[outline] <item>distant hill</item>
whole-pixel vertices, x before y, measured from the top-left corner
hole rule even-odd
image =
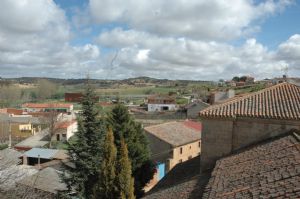
[[[172,86],[179,85],[181,86],[186,85],[190,83],[213,83],[210,81],[204,81],[198,80],[200,81],[190,80],[177,80],[159,79],[143,76],[139,77],[131,78],[120,80],[110,80],[96,79],[92,79],[88,80],[93,84],[96,84],[100,86],[106,87],[114,84],[129,85],[147,84],[160,85],[167,85]],[[65,85],[73,85],[82,84],[86,82],[86,79],[64,79],[56,78],[36,77],[21,77],[17,78],[1,78],[0,81],[5,82],[13,83],[26,84],[34,84],[40,79],[46,79],[52,82]]]

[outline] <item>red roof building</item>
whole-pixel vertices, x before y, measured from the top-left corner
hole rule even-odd
[[[45,112],[54,111],[52,110],[59,112],[71,112],[73,109],[73,104],[55,103],[26,103],[22,105],[22,108],[24,112]]]
[[[81,102],[83,95],[82,93],[65,93],[65,102]]]
[[[22,115],[23,114],[23,110],[19,109],[9,108],[3,108],[5,109],[0,109],[0,113],[4,113],[12,115]]]

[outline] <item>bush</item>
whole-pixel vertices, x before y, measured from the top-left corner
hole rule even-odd
[[[8,145],[6,144],[0,144],[0,150],[2,150],[8,148]]]

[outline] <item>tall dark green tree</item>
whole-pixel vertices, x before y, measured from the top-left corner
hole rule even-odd
[[[101,158],[102,160],[100,166],[100,174],[99,183],[96,190],[95,194],[97,197],[97,199],[114,199],[119,197],[116,197],[118,185],[117,187],[116,182],[117,184],[116,176],[116,172],[117,150],[114,142],[114,138],[113,133],[111,129],[110,128],[106,135],[102,146],[101,149],[102,154]]]
[[[121,138],[120,144],[120,148],[118,156],[117,167],[117,176],[116,178],[117,192],[116,198],[125,199],[135,199],[134,192],[134,179],[132,176],[131,162],[128,156],[128,151],[127,146],[123,138]]]
[[[101,160],[101,150],[99,150],[104,132],[105,127],[102,122],[99,118],[97,109],[95,103],[95,94],[93,89],[89,83],[87,83],[84,95],[81,103],[82,107],[82,113],[78,119],[78,130],[75,134],[76,140],[69,144],[68,151],[70,158],[70,166],[66,166],[65,174],[63,178],[67,185],[70,190],[76,191],[79,198],[91,199],[95,198],[94,191],[99,180],[99,167]]]
[[[126,144],[128,148],[130,161],[132,166],[132,173],[134,177],[134,182],[135,196],[138,198],[142,196],[144,192],[143,191],[144,186],[152,179],[154,172],[154,166],[150,159],[150,152],[147,139],[142,128],[141,124],[135,122],[129,114],[128,109],[124,105],[118,104],[112,110],[107,119],[108,123],[112,129],[114,134],[115,139],[115,143],[119,151],[121,144],[121,138],[124,138]]]

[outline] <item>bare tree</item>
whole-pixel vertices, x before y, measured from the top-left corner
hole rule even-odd
[[[5,87],[1,87],[0,92],[0,103],[1,101],[3,105],[2,106],[10,106],[11,103],[16,101],[20,99],[21,97],[21,89],[19,87],[11,85]],[[0,105],[1,106],[1,102]]]
[[[50,97],[54,95],[57,89],[57,85],[54,83],[53,83],[48,80],[44,79],[40,79],[39,81],[38,79],[37,86],[37,94],[39,99],[45,99]]]
[[[41,118],[42,122],[46,125],[48,129],[49,143],[49,147],[52,148],[52,137],[56,134],[57,130],[57,128],[56,128],[59,121],[59,113],[57,111],[53,110],[49,110],[49,112],[45,112],[43,117]]]

